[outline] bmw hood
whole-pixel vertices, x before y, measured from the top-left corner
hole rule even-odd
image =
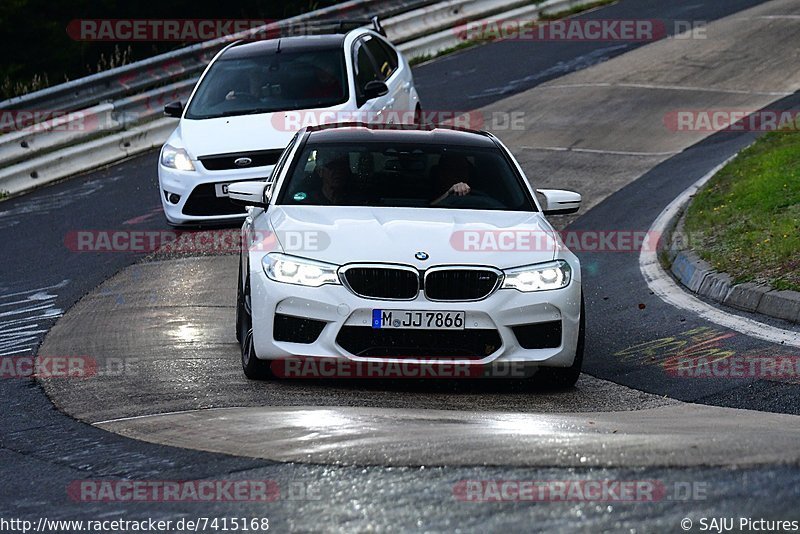
[[[494,266],[501,269],[553,260],[558,247],[563,246],[550,225],[537,212],[514,212],[417,208],[330,207],[324,206],[271,206],[269,212],[270,230],[285,253],[339,265],[357,262],[386,262],[412,265],[421,269],[438,264],[466,264]]]

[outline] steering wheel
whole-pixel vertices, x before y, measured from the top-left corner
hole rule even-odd
[[[434,207],[448,207],[457,208],[462,207],[476,209],[502,209],[506,207],[504,204],[482,190],[475,189],[471,189],[467,195],[461,196],[452,194],[437,203]]]

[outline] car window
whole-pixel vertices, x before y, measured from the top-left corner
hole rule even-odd
[[[226,59],[224,55],[213,64],[199,86],[187,109],[186,119],[202,119],[226,116],[328,107],[346,102],[348,97],[343,51],[338,48],[275,53]]]
[[[396,52],[384,41],[376,37],[369,36],[365,41],[365,45],[374,59],[379,75],[379,80],[383,81],[389,78],[397,68],[398,64],[398,60]]]
[[[355,55],[356,81],[359,95],[368,82],[381,79],[379,74],[366,47],[364,39],[357,41],[354,51]]]
[[[520,177],[500,149],[419,144],[371,143],[356,144],[320,144],[308,143],[297,158],[279,193],[278,204],[392,207],[433,207],[437,208],[536,211],[535,206]],[[469,193],[463,196],[447,193],[457,184],[468,184]]]

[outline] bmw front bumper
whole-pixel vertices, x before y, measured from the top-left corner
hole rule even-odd
[[[581,299],[580,269],[576,259],[570,261],[574,274],[570,284],[562,289],[525,293],[512,289],[498,289],[484,300],[463,302],[436,302],[427,300],[422,292],[414,300],[390,301],[359,297],[342,285],[324,285],[316,288],[276,282],[267,277],[260,265],[251,259],[251,303],[255,351],[259,359],[280,359],[295,356],[315,358],[334,358],[365,362],[429,363],[439,361],[458,364],[484,365],[505,362],[525,362],[539,366],[568,367],[573,363],[576,353],[580,321]],[[465,312],[465,329],[458,339],[475,341],[479,346],[467,356],[442,356],[437,336],[445,340],[449,330],[426,330],[425,338],[432,341],[430,354],[425,354],[424,347],[417,347],[415,357],[381,356],[379,347],[364,351],[354,347],[368,347],[373,336],[380,335],[371,327],[374,309],[387,310],[449,311]],[[314,332],[301,342],[287,339],[285,328],[276,333],[276,317],[282,320],[287,317],[311,320],[322,329],[317,336]],[[537,344],[536,337],[524,333],[544,331],[539,326],[553,327],[560,326],[560,338],[540,348],[525,348]],[[421,331],[417,330],[409,333],[411,339]],[[493,338],[498,342],[486,343]]]

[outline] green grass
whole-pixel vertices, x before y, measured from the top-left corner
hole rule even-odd
[[[552,21],[568,17],[592,9],[611,4],[616,2],[619,0],[598,0],[588,3],[579,5],[572,8],[551,13],[541,13],[539,19],[543,21]]]
[[[774,132],[764,136],[743,152],[716,175],[699,191],[688,208],[685,225],[693,249],[716,269],[731,275],[736,283],[747,282],[765,283],[777,289],[800,290],[800,132]]]
[[[468,40],[443,50],[436,54],[426,54],[414,57],[409,60],[409,64],[413,66],[451,53],[471,47],[486,41],[472,40]]]

